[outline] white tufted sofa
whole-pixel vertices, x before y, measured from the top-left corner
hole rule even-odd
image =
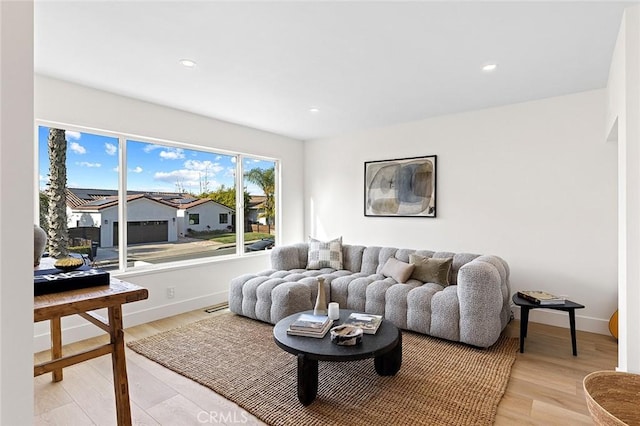
[[[281,319],[296,312],[313,309],[317,292],[317,276],[324,276],[326,294],[330,301],[338,302],[341,308],[382,315],[400,328],[480,347],[489,347],[495,342],[510,319],[510,304],[509,266],[498,256],[383,247],[350,245],[342,245],[343,270],[327,269],[307,270],[308,243],[274,247],[271,253],[271,269],[255,274],[246,274],[233,279],[230,284],[229,304],[231,312],[273,324]],[[379,273],[390,256],[407,263],[412,253],[435,258],[453,258],[449,286],[409,279],[406,283],[400,283]]]

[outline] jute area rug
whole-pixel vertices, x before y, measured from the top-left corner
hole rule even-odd
[[[511,368],[516,356],[517,339],[503,337],[489,349],[481,349],[403,331],[403,364],[397,376],[383,377],[376,375],[372,359],[352,362],[319,362],[319,385],[317,399],[307,407],[299,403],[297,396],[297,362],[295,357],[277,347],[273,340],[271,325],[228,313],[129,343],[131,349],[162,365],[211,389],[270,425],[376,425],[399,424],[426,425],[489,425],[493,423],[499,402],[506,388]]]

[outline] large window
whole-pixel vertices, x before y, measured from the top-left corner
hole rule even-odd
[[[159,143],[153,140],[133,140],[119,134],[107,135],[64,129],[64,138],[56,141],[66,145],[66,160],[63,164],[68,177],[65,185],[67,224],[72,251],[89,251],[96,265],[106,269],[125,269],[195,259],[245,253],[244,246],[265,238],[275,238],[275,161],[204,149],[198,149],[178,143]],[[48,185],[49,167],[61,168],[61,157],[49,157],[49,140],[59,129],[40,126],[38,130],[38,158],[40,178],[40,217],[45,229],[50,227],[48,203],[52,190]]]

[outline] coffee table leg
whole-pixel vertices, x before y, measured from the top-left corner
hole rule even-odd
[[[528,328],[529,308],[522,305],[521,309],[520,332],[520,353],[524,353],[524,347],[525,339],[527,335]]]
[[[394,349],[380,356],[375,357],[374,362],[375,368],[377,373],[382,376],[393,376],[399,371],[402,363],[402,334],[399,335],[398,343]]]
[[[310,359],[303,354],[299,354],[297,357],[298,366],[297,377],[298,399],[304,406],[311,404],[316,398],[318,386],[318,361]]]

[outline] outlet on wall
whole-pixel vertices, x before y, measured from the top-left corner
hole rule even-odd
[[[170,299],[175,297],[175,287],[167,287],[167,298],[169,298]]]

